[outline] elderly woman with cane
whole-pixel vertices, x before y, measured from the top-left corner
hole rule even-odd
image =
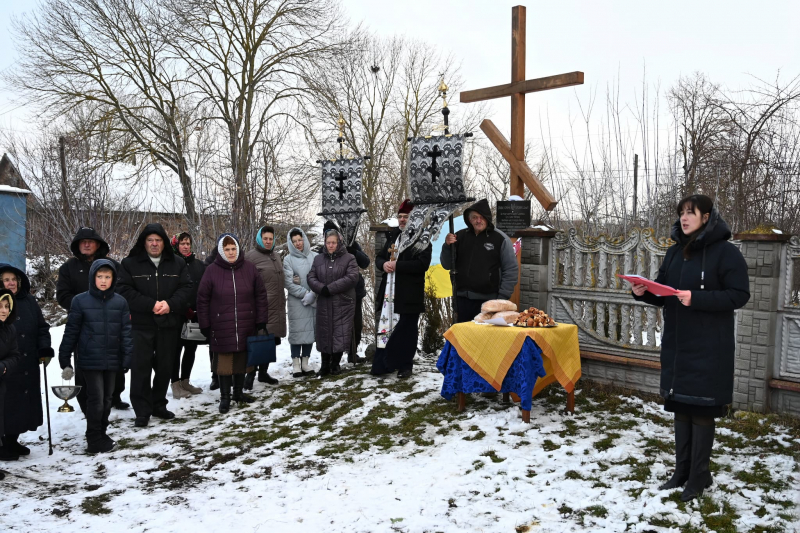
[[[750,298],[747,265],[739,249],[730,242],[731,232],[708,196],[692,195],[681,200],[677,207],[678,221],[674,224],[671,237],[676,242],[667,252],[655,281],[678,290],[675,296],[660,297],[648,292],[644,284],[635,284],[632,289],[635,300],[663,307],[664,324],[661,347],[661,377],[660,392],[665,401],[664,410],[675,413],[676,464],[674,475],[659,488],[663,490],[684,487],[680,500],[687,502],[699,496],[713,483],[709,467],[715,429],[715,418],[723,416],[732,400],[735,344],[734,311],[744,306]]]

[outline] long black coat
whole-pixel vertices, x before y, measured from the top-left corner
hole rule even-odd
[[[117,280],[116,269],[112,261],[103,259],[93,262],[90,272],[92,279],[98,269],[104,266],[110,266],[115,272],[112,286],[104,291],[99,290],[93,282],[88,291],[77,295],[73,300],[59,350],[59,361],[61,368],[72,366],[71,355],[74,351],[77,357],[76,366],[84,370],[120,371],[130,368],[133,349],[132,328],[129,307],[127,301],[114,291]]]
[[[84,239],[92,239],[97,241],[99,246],[93,259],[107,258],[109,251],[109,246],[93,228],[79,228],[70,246],[74,257],[70,258],[59,268],[56,289],[56,299],[61,307],[69,311],[72,299],[79,294],[85,292],[89,289],[89,271],[92,264],[79,251],[79,242]]]
[[[734,310],[743,307],[750,298],[747,265],[739,249],[730,242],[731,230],[714,208],[707,224],[695,241],[688,245],[692,256],[684,260],[683,252],[689,238],[682,233],[679,220],[672,228],[672,238],[677,242],[667,252],[655,281],[679,290],[692,290],[690,307],[683,306],[675,296],[659,297],[647,292],[641,297],[634,297],[649,304],[664,307],[664,327],[662,335],[660,392],[663,397],[681,403],[700,406],[720,406],[732,403],[735,347]]]
[[[340,244],[335,254],[330,254],[325,250],[315,257],[307,279],[308,286],[317,294],[316,337],[317,349],[323,353],[337,353],[350,349],[355,315],[356,297],[355,288],[358,282],[359,273],[355,257],[347,252],[340,238]],[[329,289],[331,296],[324,296],[319,294],[326,285]]]
[[[35,299],[30,293],[30,283],[28,277],[19,269],[7,264],[0,264],[0,275],[4,272],[12,272],[21,280],[15,299],[16,320],[13,322],[16,330],[20,361],[17,369],[6,376],[5,428],[7,434],[18,434],[35,430],[43,424],[42,396],[40,382],[40,357],[53,355],[51,348],[50,326],[45,320],[41,309]]]
[[[184,321],[187,308],[192,300],[192,282],[185,261],[174,254],[165,231],[160,224],[148,224],[142,232],[128,257],[123,260],[119,269],[119,279],[117,283],[117,292],[128,300],[134,329],[178,329]],[[157,233],[165,243],[158,269],[152,262],[145,249],[146,236]],[[167,315],[155,315],[152,310],[157,301],[165,300],[171,309]]]
[[[414,255],[412,248],[408,248],[401,253],[397,260],[395,272],[395,289],[394,312],[399,314],[414,313],[424,313],[425,309],[424,296],[426,273],[430,265],[432,254],[432,249],[430,245],[422,252]],[[393,228],[389,234],[383,249],[376,255],[376,268],[379,272],[383,272],[383,265],[390,260],[389,248],[394,244],[401,233],[400,228]],[[384,272],[378,294],[378,310],[382,305],[388,276]]]
[[[5,429],[5,407],[4,402],[6,397],[8,377],[16,371],[20,363],[21,355],[18,349],[17,340],[17,334],[13,323],[16,323],[16,305],[5,322],[0,322],[0,442],[3,441],[1,437],[7,433]],[[0,295],[11,292],[4,289],[0,289]]]

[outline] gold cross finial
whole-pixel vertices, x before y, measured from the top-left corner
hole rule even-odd
[[[443,99],[443,108],[447,108],[446,96],[447,90],[448,92],[448,87],[445,82],[443,76],[440,84],[438,88],[438,92],[439,92]]]
[[[342,137],[344,136],[344,131],[345,121],[341,113],[340,114],[337,123],[339,131],[339,136]]]

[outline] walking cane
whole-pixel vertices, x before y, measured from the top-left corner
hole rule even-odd
[[[53,453],[52,437],[49,406],[49,388],[47,378],[47,366],[43,365],[44,376],[45,386],[45,391],[46,409],[47,417],[48,433],[49,451],[48,455],[52,455]]]

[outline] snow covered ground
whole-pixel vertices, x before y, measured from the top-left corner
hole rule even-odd
[[[47,531],[269,532],[318,531],[331,532],[696,531],[799,531],[800,475],[796,460],[800,451],[800,429],[775,424],[772,418],[750,417],[722,422],[713,457],[715,485],[699,503],[680,504],[677,492],[656,490],[672,469],[671,419],[655,402],[605,393],[589,386],[578,391],[575,415],[564,415],[565,394],[553,387],[534,400],[530,426],[522,422],[515,407],[493,398],[471,397],[463,414],[439,396],[441,381],[432,361],[421,361],[412,380],[374,379],[362,367],[332,379],[292,380],[288,346],[284,343],[270,372],[282,382],[275,388],[256,383],[257,403],[218,415],[216,391],[168,404],[178,417],[169,423],[153,419],[149,428],[134,429],[132,412],[113,411],[109,434],[121,444],[113,454],[92,456],[85,453],[85,422],[80,412],[57,414],[58,400],[50,396],[55,455],[47,457],[47,428],[22,436],[22,443],[32,443],[32,456],[0,465],[10,475],[1,483],[0,531],[30,532]],[[194,384],[207,388],[210,378],[207,351],[201,348],[193,374]],[[56,361],[48,369],[50,386],[62,383]],[[52,328],[56,347],[64,328]]]

